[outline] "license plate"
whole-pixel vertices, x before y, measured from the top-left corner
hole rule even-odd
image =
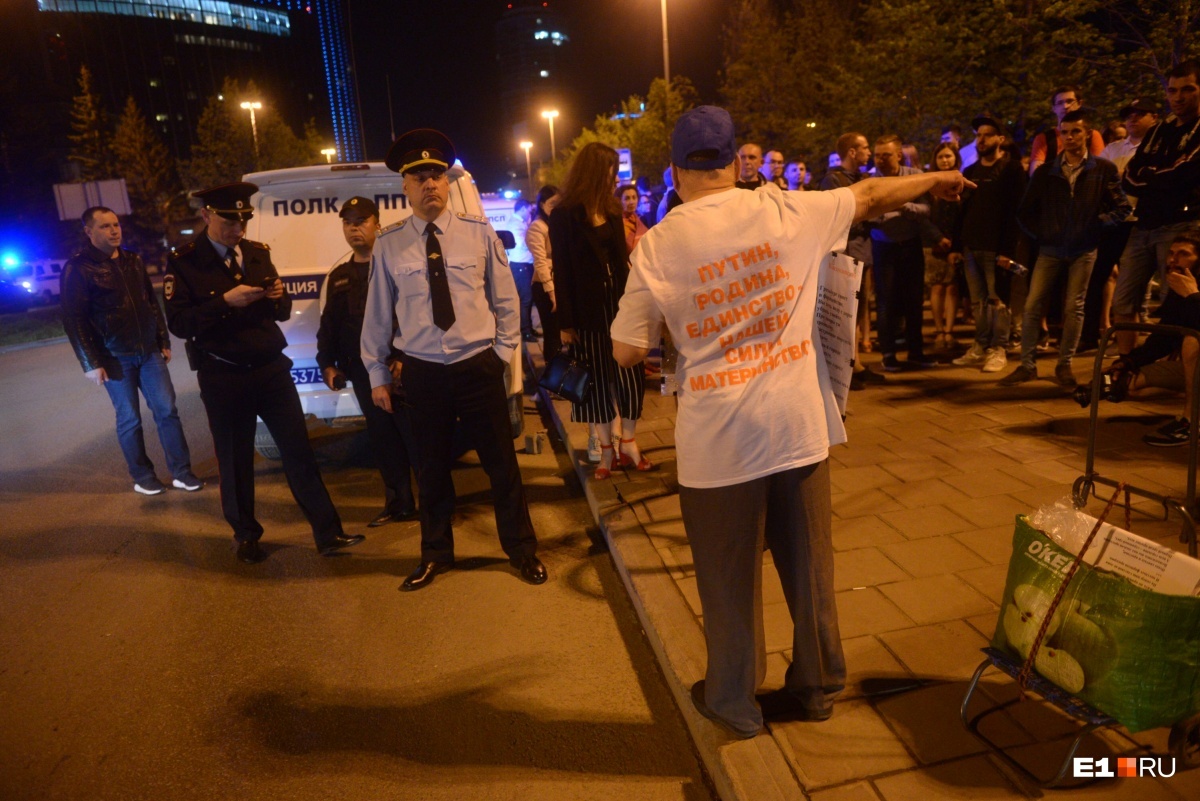
[[[291,368],[290,373],[295,385],[302,385],[323,383],[323,381],[320,370],[314,366],[310,368]]]

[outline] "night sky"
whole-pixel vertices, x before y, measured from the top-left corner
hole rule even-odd
[[[523,167],[524,157],[502,119],[494,41],[494,25],[506,8],[503,0],[451,0],[412,2],[393,0],[350,0],[352,41],[357,68],[368,159],[382,160],[390,143],[386,76],[390,75],[396,134],[415,127],[436,127],[455,141],[460,157],[486,192],[504,182],[508,167]],[[645,94],[652,79],[662,75],[661,0],[550,0],[570,39],[559,56],[565,95],[559,99],[555,135],[560,152],[598,114],[611,110],[631,93]],[[721,64],[721,33],[728,7],[722,0],[668,0],[672,75],[685,75],[695,83],[704,102],[716,102],[717,74]],[[547,125],[536,119],[535,135],[548,140]]]

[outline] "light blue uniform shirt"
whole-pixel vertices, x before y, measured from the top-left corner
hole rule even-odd
[[[455,322],[445,333],[434,324],[426,255],[426,222],[414,216],[382,233],[374,245],[367,301],[360,344],[362,360],[370,375],[372,388],[391,383],[387,362],[393,346],[407,355],[428,362],[449,364],[465,360],[491,347],[506,364],[519,345],[520,328],[519,299],[504,248],[487,219],[453,213],[448,208],[435,220],[455,314]],[[393,311],[397,326],[393,335]]]

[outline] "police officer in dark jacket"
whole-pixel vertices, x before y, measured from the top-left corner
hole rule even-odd
[[[393,397],[393,413],[388,413],[373,403],[369,376],[361,358],[360,340],[366,303],[372,250],[380,228],[377,205],[366,197],[354,197],[344,202],[340,212],[343,234],[354,253],[350,259],[334,268],[326,279],[326,298],[317,335],[317,363],[326,384],[333,390],[344,389],[348,377],[366,421],[368,432],[385,486],[385,508],[367,526],[376,527],[394,521],[414,519],[417,515],[410,475],[412,468],[411,454],[415,453],[408,411],[400,398]]]
[[[192,243],[173,254],[163,283],[170,331],[187,341],[189,363],[197,370],[201,396],[207,412],[219,466],[222,505],[225,518],[234,530],[238,559],[251,564],[265,558],[258,541],[264,530],[255,518],[253,464],[256,417],[261,417],[277,444],[290,489],[312,527],[318,551],[326,555],[364,540],[362,535],[347,536],[323,482],[308,437],[299,398],[289,371],[293,363],[282,353],[287,343],[278,324],[290,317],[291,302],[273,266],[268,246],[244,239],[245,223],[254,215],[249,201],[258,186],[245,182],[216,187],[195,194],[206,204],[200,212],[207,226]]]
[[[192,472],[189,451],[175,403],[175,393],[167,366],[171,357],[170,342],[163,316],[140,256],[120,248],[123,233],[117,215],[109,208],[97,206],[84,211],[82,221],[89,244],[68,261],[61,276],[61,300],[64,328],[88,379],[106,388],[116,412],[117,436],[137,493],[154,496],[166,490],[155,474],[154,466],[146,454],[138,393],[139,388],[152,412],[175,488],[196,492],[204,485]]]

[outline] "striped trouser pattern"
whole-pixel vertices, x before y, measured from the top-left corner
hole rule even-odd
[[[571,421],[602,424],[611,422],[614,418],[614,398],[617,412],[624,419],[636,420],[641,418],[645,388],[645,376],[642,362],[630,368],[622,368],[613,360],[611,339],[607,332],[590,331],[577,329],[573,356],[587,365],[592,379],[587,393],[581,403],[572,403]]]

